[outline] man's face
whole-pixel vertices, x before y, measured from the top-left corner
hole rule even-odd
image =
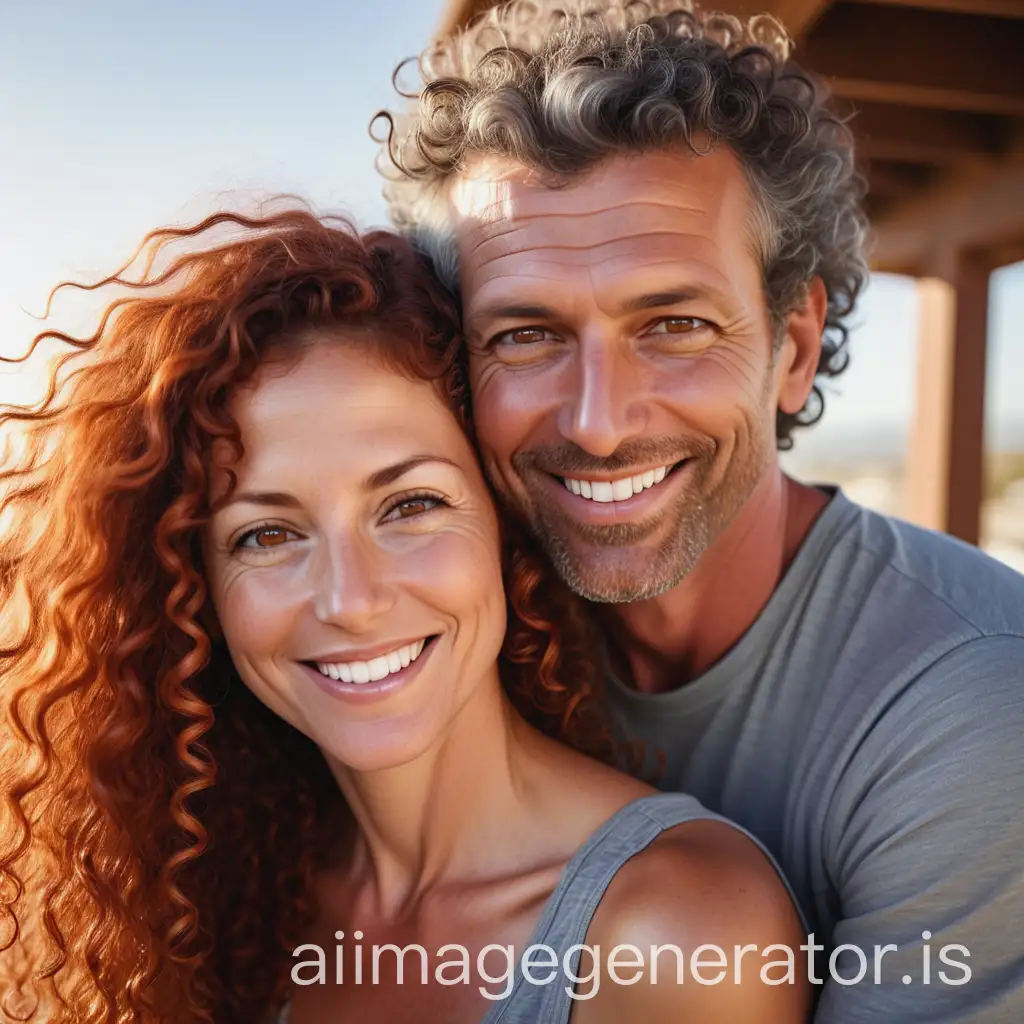
[[[805,369],[793,395],[797,347],[788,335],[776,359],[751,227],[749,189],[736,157],[724,146],[709,155],[655,154],[611,159],[570,186],[554,190],[522,166],[508,161],[479,161],[453,190],[475,419],[485,464],[497,491],[540,539],[561,575],[576,592],[593,601],[620,603],[654,597],[679,583],[745,502],[775,459],[775,412],[781,398],[799,410],[811,382]]]

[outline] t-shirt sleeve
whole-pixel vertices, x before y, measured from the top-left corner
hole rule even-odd
[[[1000,636],[970,640],[939,660],[883,708],[850,759],[832,795],[826,818],[827,857],[840,903],[833,941],[835,972],[853,984],[838,982],[824,963],[824,986],[814,1024],[858,1024],[868,1021],[905,1024],[991,1024],[1024,1022],[1024,637]]]

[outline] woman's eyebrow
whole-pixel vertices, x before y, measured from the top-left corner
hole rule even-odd
[[[459,469],[458,463],[439,455],[421,454],[405,459],[376,471],[367,478],[363,485],[365,490],[372,491],[392,484],[416,467],[425,463],[435,462],[447,465]]]
[[[393,484],[403,476],[422,464],[434,462],[459,468],[458,463],[439,455],[422,454],[407,458],[376,471],[366,478],[363,484],[364,491],[373,491]],[[221,508],[243,503],[267,507],[302,508],[302,503],[295,496],[286,492],[266,491],[240,491],[233,494]]]
[[[242,503],[264,506],[298,508],[302,505],[297,498],[286,492],[269,492],[244,491],[233,493],[223,507],[235,504]]]

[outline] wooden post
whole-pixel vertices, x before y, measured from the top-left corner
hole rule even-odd
[[[906,503],[909,519],[928,528],[942,530],[976,545],[979,541],[984,479],[984,404],[986,380],[986,344],[990,266],[979,256],[959,250],[948,259],[942,276],[918,279],[920,303],[915,415],[908,454]]]

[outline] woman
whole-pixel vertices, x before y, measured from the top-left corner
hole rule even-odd
[[[404,242],[381,232],[364,238],[297,208],[259,221],[221,214],[188,230],[151,235],[146,269],[102,282],[128,288],[86,341],[47,333],[76,347],[44,407],[7,416],[27,429],[25,463],[3,474],[7,513],[2,576],[8,627],[0,683],[6,726],[2,765],[3,996],[16,1019],[87,1022],[557,1021],[694,1020],[799,1021],[809,994],[801,966],[767,968],[779,985],[761,981],[765,946],[800,944],[799,919],[770,861],[747,836],[682,796],[666,796],[586,755],[614,756],[599,716],[583,618],[533,554],[510,545],[473,452],[453,306]],[[679,946],[657,959],[658,981],[619,950],[616,984],[603,953],[623,944]],[[727,972],[708,951],[694,973],[690,953],[703,942],[727,950]],[[757,946],[739,971],[732,946]]]

